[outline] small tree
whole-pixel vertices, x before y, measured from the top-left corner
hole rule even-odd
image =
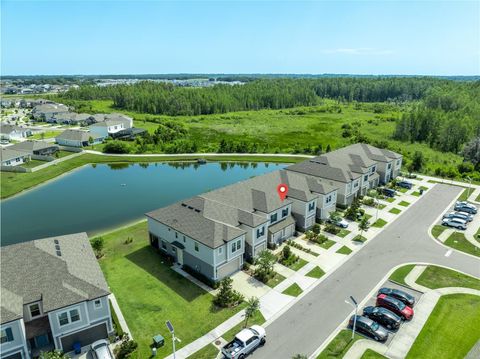
[[[265,250],[260,253],[258,258],[256,262],[257,266],[256,270],[255,271],[255,276],[257,276],[260,280],[265,281],[266,281],[269,275],[273,270],[273,267],[277,260],[276,256],[268,250]]]
[[[370,226],[370,224],[367,218],[365,217],[363,217],[360,222],[358,226],[361,231],[360,234],[361,237],[363,233],[363,232],[368,230]]]
[[[256,312],[260,309],[260,302],[258,298],[256,297],[251,297],[251,298],[247,300],[247,306],[245,309],[245,317],[244,328],[246,327],[249,319],[254,316]]]
[[[39,358],[40,359],[69,359],[70,357],[59,350],[52,350],[54,351],[46,352],[41,352]]]
[[[93,150],[93,146],[94,140],[92,136],[89,136],[88,141],[88,142],[92,148]]]
[[[319,224],[317,222],[312,228],[312,232],[316,234],[316,235],[320,234],[321,228]]]
[[[90,241],[92,248],[94,251],[97,258],[101,257],[102,255],[102,251],[104,247],[104,241],[102,237],[96,237]]]
[[[220,281],[219,289],[214,299],[215,304],[221,307],[230,307],[235,305],[239,303],[243,300],[243,296],[241,294],[234,290],[232,285],[233,281],[230,277],[226,277]]]
[[[290,246],[286,245],[283,249],[282,251],[283,257],[284,259],[288,259],[291,255],[291,250]]]
[[[423,154],[423,152],[419,151],[415,151],[415,152],[412,159],[412,169],[417,172],[421,171],[424,165],[425,161]]]
[[[307,231],[305,234],[306,239],[309,241],[315,241],[316,236],[315,232],[311,231]]]
[[[130,358],[132,353],[137,349],[138,345],[134,340],[130,340],[129,336],[125,333],[123,338],[121,344],[114,349],[114,353],[116,358],[119,359]]]
[[[44,140],[45,138],[45,133],[43,132],[41,132],[40,136],[41,140]]]

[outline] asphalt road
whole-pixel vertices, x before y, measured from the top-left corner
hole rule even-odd
[[[437,185],[427,193],[401,216],[367,244],[362,249],[267,327],[267,344],[253,353],[252,358],[283,358],[288,359],[297,354],[311,355],[345,319],[352,312],[352,307],[344,302],[352,294],[360,303],[392,268],[403,263],[420,262],[438,264],[456,269],[480,278],[480,260],[456,251],[445,257],[447,249],[430,238],[428,234],[429,227],[462,190],[458,187],[442,185]]]

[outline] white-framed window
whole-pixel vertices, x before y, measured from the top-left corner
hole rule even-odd
[[[235,242],[232,245],[232,253],[236,252],[236,251],[241,249],[241,240],[239,240]]]
[[[223,247],[219,247],[218,249],[218,253],[219,255],[223,253]]]
[[[197,242],[195,242],[194,245],[195,252],[196,250],[198,253],[199,249],[199,246]]]
[[[327,204],[331,202],[332,200],[332,195],[330,195],[326,197],[326,202]]]
[[[31,318],[33,319],[42,315],[41,308],[40,310],[40,305],[39,303],[36,303],[29,305],[29,310]]]
[[[94,308],[97,309],[101,309],[102,307],[102,301],[100,299],[96,299],[94,302]]]
[[[277,221],[277,213],[275,213],[271,215],[270,218],[270,223],[273,223]]]
[[[284,208],[286,209],[282,209],[282,218],[286,218],[284,217],[288,216],[289,212],[289,208]]]
[[[391,163],[389,163],[387,167],[389,169],[391,169]]]
[[[399,166],[400,166],[401,162],[401,159],[399,159],[396,161],[396,165]]]
[[[309,212],[313,211],[315,208],[315,202],[310,202],[308,208]]]
[[[14,340],[12,330],[9,326],[8,328],[1,329],[0,334],[0,344],[1,344],[12,341]]]
[[[68,311],[67,311],[57,314],[60,327],[61,326],[62,326],[79,321],[80,319],[80,314],[78,309],[72,309]]]
[[[257,229],[256,236],[257,239],[263,236],[264,236],[265,232],[265,228],[263,225],[262,227]]]
[[[175,238],[178,238],[178,232],[175,232]]]
[[[162,248],[166,250],[167,249],[166,242],[162,240],[161,243]]]
[[[357,188],[359,184],[359,182],[357,181],[355,182],[354,183],[354,188]]]
[[[364,177],[364,181],[367,182],[368,180],[368,175],[365,175]]]

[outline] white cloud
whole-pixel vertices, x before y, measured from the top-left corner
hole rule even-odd
[[[323,50],[323,53],[328,54],[336,54],[357,55],[388,55],[393,54],[393,50],[386,49],[364,48],[338,48],[334,49],[327,49]]]

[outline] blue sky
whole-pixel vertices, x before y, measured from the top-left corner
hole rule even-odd
[[[219,73],[339,73],[364,74],[480,75],[480,1],[451,2],[431,1],[401,2],[333,1],[294,2],[218,1],[214,2],[192,1],[161,2],[157,1],[17,1],[1,0],[1,71],[3,75],[66,74]]]

